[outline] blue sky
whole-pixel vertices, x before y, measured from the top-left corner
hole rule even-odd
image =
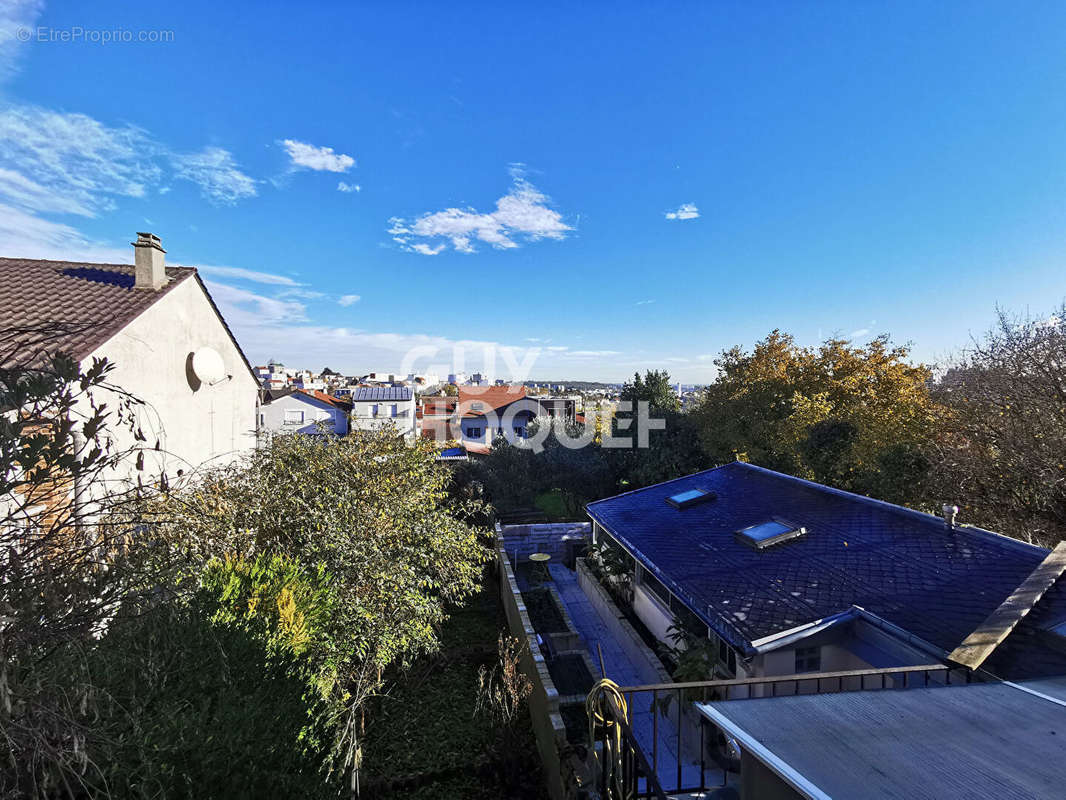
[[[250,359],[355,372],[448,366],[459,352],[472,370],[494,345],[500,376],[525,363],[534,378],[621,380],[638,368],[663,367],[687,383],[711,379],[713,354],[736,343],[749,347],[776,326],[811,344],[832,333],[863,340],[881,331],[914,344],[918,360],[941,359],[989,324],[996,305],[1047,313],[1066,296],[1066,4],[646,3],[636,4],[292,3],[0,2],[0,253],[4,255],[129,261],[134,231],[149,229],[162,237],[170,262],[199,265]],[[85,41],[115,31],[166,31],[164,42]]]

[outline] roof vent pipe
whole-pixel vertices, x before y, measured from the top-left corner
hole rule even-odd
[[[945,524],[945,528],[950,531],[954,529],[956,525],[956,517],[959,511],[959,507],[952,504],[944,504],[942,507],[943,516]]]

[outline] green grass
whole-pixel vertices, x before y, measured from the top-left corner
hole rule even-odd
[[[485,587],[463,607],[454,609],[441,631],[441,655],[420,660],[395,681],[387,697],[382,698],[370,716],[364,751],[364,775],[372,779],[394,779],[424,773],[458,769],[459,774],[420,786],[398,789],[382,798],[462,798],[472,800],[494,800],[507,795],[502,788],[474,773],[473,766],[497,740],[497,732],[486,718],[474,715],[479,666],[495,662],[498,635],[506,626],[493,577],[487,577]],[[535,753],[535,745],[527,716],[522,717],[520,735],[528,752]]]

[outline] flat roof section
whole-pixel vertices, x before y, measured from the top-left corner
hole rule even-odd
[[[809,797],[871,797],[907,800],[945,800],[981,797],[1023,800],[1063,797],[1066,757],[1066,703],[1036,686],[1022,688],[1006,682],[962,686],[810,695],[696,704],[701,713],[798,791]]]

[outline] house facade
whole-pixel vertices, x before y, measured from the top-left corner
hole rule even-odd
[[[363,386],[353,389],[351,396],[352,406],[351,422],[352,430],[377,430],[391,425],[402,436],[408,439],[413,439],[418,435],[415,400],[414,394],[409,387],[376,386],[372,387]]]
[[[291,388],[274,392],[265,392],[260,411],[260,428],[264,434],[278,434],[299,433],[307,435],[322,435],[346,436],[349,431],[350,404],[342,399],[333,397],[320,391]]]
[[[172,480],[203,467],[228,463],[255,448],[259,382],[194,267],[167,267],[160,239],[150,233],[139,233],[134,246],[135,265],[104,264],[0,258],[0,307],[4,308],[5,326],[57,331],[46,343],[47,350],[65,352],[86,368],[97,358],[105,358],[114,366],[107,383],[139,399],[132,412],[143,439],[119,425],[111,430],[113,448],[140,450],[144,465],[142,471],[127,465],[110,478],[124,482],[164,474]],[[103,389],[95,399],[115,406],[116,398]]]
[[[527,396],[525,386],[517,385],[459,387],[454,416],[458,429],[460,443],[471,453],[487,453],[498,436],[513,444],[527,437],[529,424],[542,413],[542,408],[535,398]]]

